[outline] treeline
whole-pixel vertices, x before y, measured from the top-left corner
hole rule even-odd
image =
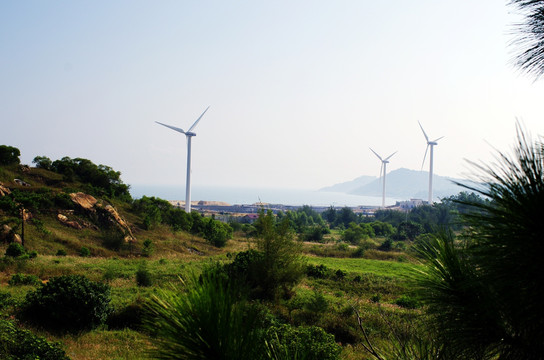
[[[277,217],[279,221],[285,220],[291,230],[296,233],[302,241],[323,242],[325,234],[330,234],[332,229],[340,232],[342,241],[356,245],[362,240],[370,238],[381,237],[391,241],[413,241],[421,234],[434,234],[450,230],[459,231],[463,226],[460,216],[474,210],[474,204],[485,204],[489,202],[474,192],[462,192],[458,194],[442,199],[442,202],[431,205],[424,205],[414,208],[407,212],[387,209],[377,210],[372,217],[363,213],[356,214],[349,206],[337,210],[332,206],[321,214],[306,205],[294,211],[278,212]],[[230,225],[236,230],[241,230],[250,235],[254,234],[255,230],[252,226],[239,224],[235,218],[231,218]]]
[[[70,182],[78,181],[87,185],[87,192],[100,196],[107,196],[128,201],[132,199],[129,191],[129,186],[123,183],[121,179],[121,172],[117,171],[106,165],[97,165],[88,159],[64,157],[61,159],[53,161],[47,157],[43,156],[36,156],[33,161],[37,168],[45,169],[63,175],[63,181]]]
[[[213,245],[217,247],[221,247],[225,246],[227,241],[233,236],[233,230],[230,225],[214,219],[214,217],[208,218],[201,215],[197,212],[188,213],[181,209],[173,206],[167,201],[159,198],[143,196],[143,198],[132,201],[132,210],[143,217],[142,227],[147,230],[151,230],[160,224],[170,226],[173,231],[184,231],[203,237]]]

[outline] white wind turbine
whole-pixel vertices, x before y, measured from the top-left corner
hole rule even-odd
[[[422,164],[422,168],[423,168],[427,153],[427,152],[430,146],[430,159],[429,182],[429,187],[428,202],[430,206],[432,204],[433,194],[432,186],[433,176],[433,149],[436,144],[437,146],[437,141],[443,138],[444,136],[438,138],[434,140],[430,141],[422,126],[420,122],[418,121],[420,127],[424,135],[427,142],[427,145],[425,153]]]
[[[383,171],[383,175],[382,202],[382,207],[385,207],[385,203],[386,185],[386,166],[389,161],[388,161],[393,155],[397,153],[397,151],[392,154],[383,160],[373,149],[369,148],[378,158],[381,162],[380,175],[380,177],[382,177],[382,173]]]
[[[198,118],[188,130],[189,131],[184,131],[183,129],[155,121],[159,124],[169,128],[175,131],[182,133],[186,136],[187,142],[187,163],[186,186],[185,209],[187,213],[191,213],[191,191],[190,193],[191,183],[190,179],[191,171],[191,138],[197,134],[191,131],[196,127],[197,124],[209,108],[209,105],[202,114]]]

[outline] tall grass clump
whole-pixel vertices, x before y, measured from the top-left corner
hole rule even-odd
[[[427,302],[433,318],[432,323],[440,340],[454,352],[465,358],[484,359],[541,359],[544,352],[544,310],[541,301],[544,290],[544,264],[541,257],[544,252],[544,229],[541,215],[544,211],[544,144],[540,141],[533,142],[517,125],[517,143],[512,157],[499,153],[493,166],[476,165],[481,172],[482,188],[469,188],[488,198],[489,202],[463,202],[473,209],[463,217],[468,227],[469,234],[464,244],[460,244],[451,236],[445,236],[420,244],[420,252],[428,260],[425,275],[421,280],[422,294]]]
[[[256,308],[249,306],[240,292],[238,287],[226,279],[221,271],[205,271],[200,277],[192,276],[183,282],[184,288],[160,292],[147,306],[147,315],[144,320],[144,326],[154,334],[156,347],[150,351],[153,359],[256,359],[263,351],[261,337],[258,327],[259,316]]]

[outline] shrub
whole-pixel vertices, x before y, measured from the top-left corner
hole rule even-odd
[[[142,255],[146,257],[147,257],[151,256],[154,250],[154,246],[151,240],[149,239],[145,239],[143,243]]]
[[[339,359],[341,348],[335,341],[334,336],[326,332],[322,328],[314,326],[308,327],[295,327],[286,324],[282,325],[269,327],[266,332],[266,344],[272,359],[309,359],[332,360]]]
[[[21,244],[17,243],[10,243],[7,249],[6,248],[5,256],[16,257],[18,257],[25,254],[26,252],[24,248]]]
[[[90,250],[86,247],[81,247],[80,252],[79,250],[79,255],[82,257],[89,257],[90,255]]]
[[[229,239],[232,237],[233,230],[229,225],[213,219],[207,219],[204,228],[204,238],[214,246],[219,247],[224,247]]]
[[[379,246],[379,248],[377,249],[384,251],[390,251],[393,245],[393,243],[392,239],[388,238]]]
[[[316,313],[321,313],[325,312],[328,308],[329,304],[327,300],[323,294],[317,291],[314,291],[312,295],[306,302],[305,306],[306,310]]]
[[[15,302],[10,293],[4,292],[0,292],[0,310],[1,310],[5,308],[14,304]]]
[[[28,275],[17,273],[12,276],[9,281],[8,284],[12,286],[23,285],[37,285],[41,283],[39,279],[36,275]]]
[[[56,256],[66,256],[67,254],[65,250],[63,249],[59,249],[56,254]]]
[[[347,273],[347,272],[340,269],[338,269],[335,273],[336,278],[340,280],[344,279],[346,277]]]
[[[328,268],[324,265],[317,265],[309,264],[307,267],[306,274],[311,277],[318,278],[326,278],[328,274]]]
[[[148,269],[144,266],[142,266],[137,270],[136,275],[136,281],[138,286],[144,287],[148,287],[152,286],[153,282],[152,276]]]
[[[60,347],[60,344],[48,342],[45,338],[35,335],[31,331],[19,328],[9,321],[0,319],[0,358],[7,360],[31,359],[50,360],[60,360],[69,359],[66,355],[65,351]]]
[[[62,332],[66,331],[70,332],[93,328],[103,323],[112,310],[110,303],[110,289],[108,285],[89,281],[86,277],[79,275],[52,277],[49,282],[43,285],[36,290],[27,294],[20,314],[23,319],[50,330]]]
[[[404,295],[396,300],[395,299],[395,304],[401,307],[409,309],[414,309],[420,306],[418,300],[406,295]]]

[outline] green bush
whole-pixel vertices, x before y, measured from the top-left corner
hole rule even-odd
[[[420,305],[418,300],[409,296],[405,295],[404,295],[396,300],[395,299],[395,304],[401,307],[409,309],[414,309],[419,307]]]
[[[52,277],[49,282],[43,285],[36,290],[27,294],[20,315],[22,319],[50,330],[62,332],[66,331],[70,332],[93,328],[103,323],[112,310],[110,303],[111,298],[109,285],[93,282],[80,275]]]
[[[211,218],[204,221],[206,222],[204,229],[204,238],[214,246],[219,247],[224,247],[229,239],[232,238],[233,229],[227,224],[221,222]]]
[[[344,279],[347,275],[347,272],[340,269],[338,269],[335,273],[335,277],[340,280]]]
[[[24,248],[21,244],[17,243],[10,243],[7,249],[6,248],[5,256],[16,257],[18,257],[24,255],[26,252]]]
[[[272,326],[266,330],[266,343],[270,359],[303,359],[308,360],[312,359],[327,360],[334,360],[338,359],[341,351],[341,346],[336,343],[333,335],[329,334],[321,328],[316,326],[306,327],[293,327],[284,323],[284,325]]]
[[[60,360],[69,359],[65,352],[60,346],[60,344],[48,342],[45,338],[35,335],[30,331],[18,327],[10,321],[0,319],[0,358],[6,360]]]
[[[145,239],[143,243],[142,254],[142,255],[146,257],[150,257],[152,254],[154,250],[154,246],[152,241],[149,239]]]
[[[148,269],[144,266],[138,269],[136,273],[136,281],[138,286],[143,287],[149,287],[153,285],[153,281],[152,276]]]
[[[56,256],[66,256],[67,254],[67,252],[63,249],[59,249],[56,254]]]
[[[392,248],[393,244],[393,240],[389,238],[387,238],[379,247],[378,249],[384,251],[390,251]]]
[[[13,275],[12,276],[8,282],[8,284],[12,286],[23,285],[37,285],[41,283],[39,279],[36,275],[27,275],[18,273]]]
[[[90,255],[90,250],[86,247],[81,247],[80,252],[79,250],[79,255],[82,257],[89,257]]]
[[[321,264],[322,265],[317,265],[309,264],[307,267],[306,272],[307,276],[324,279],[328,276],[329,269],[325,265]]]
[[[306,310],[316,313],[323,313],[328,309],[329,305],[328,301],[322,293],[317,291],[314,291],[312,295],[306,302],[304,306]]]

